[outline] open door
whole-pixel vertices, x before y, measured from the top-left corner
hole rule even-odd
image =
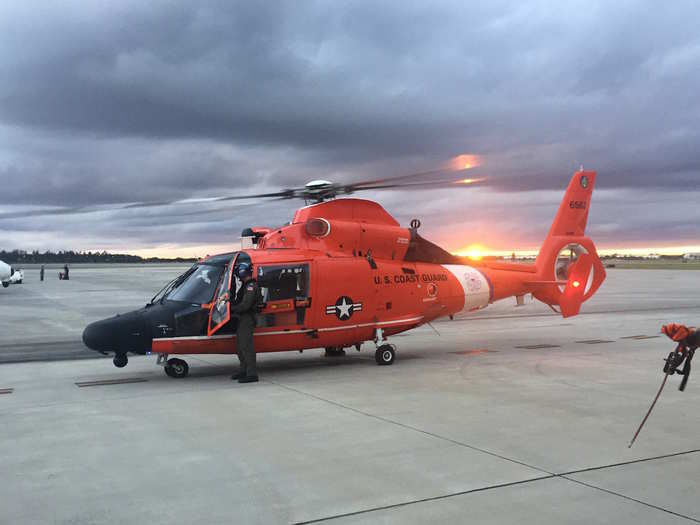
[[[220,280],[209,315],[208,332],[209,337],[218,331],[218,330],[229,322],[230,318],[230,313],[231,287],[233,280],[233,270],[239,254],[237,252],[232,258],[227,268],[223,273]]]

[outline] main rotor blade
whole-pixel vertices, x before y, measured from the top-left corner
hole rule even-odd
[[[410,180],[418,178],[422,178],[443,173],[452,173],[456,171],[464,171],[455,168],[447,167],[438,169],[395,176],[357,182],[348,184],[347,186],[366,186],[391,182],[397,182],[403,180]]]
[[[370,185],[349,185],[338,188],[338,194],[350,194],[354,192],[387,189],[404,189],[408,190],[417,189],[438,189],[464,187],[468,187],[485,181],[487,177],[456,179],[453,177],[449,180],[439,180],[419,181],[413,182],[409,181],[401,182],[403,181],[380,183],[382,184],[374,183]]]
[[[252,199],[263,199],[284,200],[296,198],[313,198],[305,187],[284,189],[277,191],[244,195],[228,195],[224,196],[137,202],[130,202],[88,206],[59,207],[47,209],[39,209],[0,213],[0,220],[45,216],[62,216],[160,207],[169,206],[194,205]],[[476,178],[454,179],[454,174],[467,171],[466,169],[444,168],[440,169],[365,181],[355,183],[335,185],[335,195],[350,194],[355,192],[379,189],[403,188],[410,189],[424,188],[428,189],[454,187],[461,185],[468,186],[485,180],[485,178]],[[453,180],[415,180],[446,173],[453,173]]]
[[[294,190],[282,190],[284,191],[263,193],[258,194],[227,196],[204,198],[181,199],[164,201],[150,201],[110,204],[95,206],[81,206],[11,212],[0,213],[0,220],[42,216],[76,215],[81,214],[109,211],[117,211],[146,208],[169,206],[202,204],[259,198],[270,198],[287,199],[295,197]]]
[[[486,180],[485,176],[484,178],[467,179],[463,179],[447,181],[439,181],[417,182],[409,183],[387,184],[355,188],[354,191],[363,191],[379,189],[383,189],[404,188],[408,189],[413,188],[423,188],[432,189],[464,187],[468,187]]]

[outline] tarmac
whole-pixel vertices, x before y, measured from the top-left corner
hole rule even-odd
[[[499,303],[471,317],[436,323],[391,339],[397,347],[397,361],[390,367],[375,366],[371,342],[341,358],[324,358],[319,350],[259,356],[260,384],[242,385],[228,380],[236,361],[231,356],[189,356],[190,377],[180,380],[167,378],[153,356],[131,357],[128,367],[116,370],[109,359],[75,359],[95,355],[79,346],[80,333],[87,322],[140,306],[184,266],[73,267],[68,283],[52,277],[40,284],[37,271],[29,268],[24,284],[0,290],[0,360],[0,440],[0,524],[223,523],[388,523],[664,524],[700,522],[700,384],[692,376],[686,392],[678,392],[679,377],[673,375],[633,449],[627,446],[661,382],[663,359],[674,346],[658,334],[661,323],[673,321],[696,324],[700,318],[700,272],[611,270],[601,290],[576,318],[562,319],[537,302],[516,308],[513,301]]]

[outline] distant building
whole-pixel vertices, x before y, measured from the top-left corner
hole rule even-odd
[[[683,254],[683,259],[686,260],[700,260],[700,252],[695,252],[693,253],[687,253]]]
[[[661,255],[653,253],[646,256],[645,259],[659,259]]]

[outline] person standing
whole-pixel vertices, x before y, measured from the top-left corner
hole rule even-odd
[[[63,279],[65,280],[69,280],[69,269],[67,263],[64,266],[64,274]]]
[[[238,319],[238,324],[236,340],[236,347],[240,365],[239,373],[233,375],[230,379],[237,379],[239,383],[258,382],[253,334],[256,322],[256,313],[259,291],[257,282],[253,279],[251,263],[242,262],[237,265],[235,271],[242,284],[236,295],[235,300],[230,309],[231,313],[236,315]]]
[[[42,264],[40,270],[40,281],[44,281],[45,271],[45,265]]]

